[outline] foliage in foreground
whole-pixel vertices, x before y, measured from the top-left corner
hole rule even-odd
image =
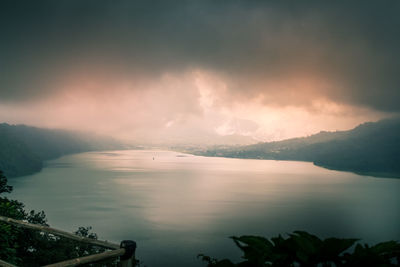
[[[380,243],[371,247],[366,244],[362,245],[358,243],[351,253],[350,248],[355,244],[358,239],[350,239],[328,238],[322,240],[316,236],[303,231],[296,231],[285,238],[280,235],[269,240],[263,237],[255,236],[251,236],[231,237],[235,243],[243,253],[243,262],[235,263],[228,259],[218,260],[202,254],[198,256],[209,265],[207,267],[253,267],[276,266],[382,266],[400,266],[400,243],[395,241],[391,241]]]
[[[20,266],[28,266],[32,267],[39,266],[102,252],[106,249],[64,238],[58,237],[51,234],[20,228],[4,223],[0,222],[0,259],[7,262]],[[34,211],[26,212],[24,209],[24,204],[18,201],[9,199],[5,197],[0,197],[0,215],[19,220],[23,220],[28,222],[47,226],[45,215],[43,211],[37,213]],[[7,179],[0,170],[0,194],[12,192],[12,187],[7,184]],[[90,232],[91,227],[79,227],[75,234],[85,237],[97,239],[97,235]],[[100,263],[90,264],[90,266],[116,266],[116,260],[112,259]]]

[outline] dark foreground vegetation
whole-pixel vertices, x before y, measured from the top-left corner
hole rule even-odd
[[[251,236],[231,237],[235,243],[243,253],[243,262],[235,263],[228,259],[219,260],[200,254],[199,258],[206,262],[208,267],[254,267],[277,266],[348,266],[400,266],[400,243],[395,241],[390,241],[377,244],[373,246],[358,244],[351,250],[358,239],[348,239],[328,238],[322,240],[316,236],[303,231],[296,231],[285,238],[280,235],[269,240],[263,237],[255,236]]]
[[[98,253],[106,251],[105,249],[88,244],[82,243],[61,237],[57,237],[51,234],[20,228],[4,223],[0,222],[0,259],[6,262],[20,266],[25,266],[30,267],[41,266],[66,260]],[[19,220],[24,220],[30,223],[38,224],[48,226],[44,212],[26,211],[24,208],[24,204],[16,200],[11,200],[2,195],[12,192],[12,187],[7,184],[7,179],[0,170],[0,215]],[[80,227],[74,234],[85,237],[97,239],[97,235],[90,232],[91,227]],[[112,259],[98,263],[90,264],[90,266],[117,266],[116,260]]]
[[[390,241],[377,244],[373,246],[358,243],[354,246],[358,239],[344,239],[332,238],[322,239],[303,231],[297,231],[285,238],[280,235],[269,240],[263,237],[251,236],[231,237],[243,253],[243,261],[235,263],[228,259],[218,260],[202,254],[197,257],[206,262],[208,267],[253,267],[276,266],[400,266],[400,243],[396,241]],[[41,266],[61,261],[104,252],[106,249],[83,243],[41,232],[16,227],[6,223],[0,222],[0,259],[18,266]],[[48,226],[44,212],[26,211],[23,203],[16,200],[11,200],[2,195],[12,192],[12,187],[7,184],[7,179],[0,170],[0,215],[3,216],[36,224]],[[90,232],[91,227],[81,227],[74,233],[80,236],[97,239],[97,235]],[[89,264],[89,266],[118,266],[117,260],[112,259],[105,261]],[[137,267],[142,264],[138,260]]]
[[[67,154],[98,150],[122,149],[125,148],[122,144],[110,138],[83,134],[69,131],[44,129],[20,125],[10,125],[4,123],[0,125],[0,169],[4,172],[7,177],[13,177],[31,174],[35,172],[40,171],[43,165],[43,161],[53,159]]]
[[[290,139],[282,141],[262,143],[246,146],[208,149],[204,151],[195,151],[194,154],[209,156],[214,156],[238,158],[309,161],[317,165],[331,169],[347,171],[368,175],[384,177],[393,177],[400,178],[400,118],[397,117],[372,123],[365,123],[349,131],[327,132],[323,132],[307,137]]]

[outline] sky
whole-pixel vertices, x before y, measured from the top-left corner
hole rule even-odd
[[[374,121],[400,113],[400,15],[400,1],[241,1],[237,0],[167,1],[128,1],[106,0],[32,1],[0,1],[0,122],[95,132],[138,143],[154,144],[165,143],[214,143],[237,142],[269,141],[309,135],[321,131],[347,130],[367,121]]]

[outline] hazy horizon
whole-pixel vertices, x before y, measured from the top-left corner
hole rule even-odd
[[[281,141],[299,138],[310,137],[322,133],[328,132],[330,133],[350,131],[366,123],[374,123],[385,120],[400,118],[399,116],[391,116],[382,118],[382,120],[366,121],[348,129],[338,130],[320,130],[320,131],[304,135],[294,136],[282,139],[266,140],[260,140],[250,136],[236,134],[220,135],[216,134],[212,135],[207,135],[192,137],[186,137],[184,141],[179,140],[179,136],[168,136],[163,139],[157,139],[153,140],[149,139],[141,140],[134,140],[127,138],[121,138],[117,136],[110,135],[89,130],[74,129],[47,127],[42,127],[23,123],[19,124],[19,123],[0,122],[0,125],[4,124],[12,126],[20,126],[31,127],[45,130],[56,131],[64,131],[90,138],[97,138],[106,142],[114,140],[115,141],[128,149],[141,147],[148,149],[168,149],[172,147],[181,148],[187,147],[188,148],[192,147],[195,148],[207,147],[219,145],[224,146],[236,146],[241,145],[241,146],[259,143]]]
[[[68,1],[64,2],[42,1],[3,1],[0,5],[0,28],[2,32],[0,47],[0,122],[50,128],[77,130],[111,136],[138,144],[224,143],[229,138],[244,143],[254,141],[273,141],[310,135],[323,131],[349,130],[364,122],[377,120],[400,113],[399,67],[400,27],[400,3],[396,1],[383,3],[365,2],[361,4],[339,1],[324,3],[316,1],[287,3],[270,1],[151,1]]]
[[[30,266],[54,264],[69,259],[73,262],[96,261],[101,265],[186,266],[345,265],[399,265],[400,215],[400,41],[400,0],[376,1],[336,1],[214,0],[0,0],[0,216],[0,254],[1,262]],[[80,236],[44,234],[15,229],[18,224],[29,228],[25,222],[50,226]],[[117,244],[111,246],[88,240],[96,237]]]

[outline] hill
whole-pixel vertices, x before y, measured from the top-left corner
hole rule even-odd
[[[87,151],[99,150],[120,149],[125,148],[122,144],[112,139],[98,136],[90,136],[85,134],[62,130],[56,130],[44,129],[22,125],[11,125],[4,123],[0,125],[0,169],[4,172],[7,177],[12,177],[30,174],[41,170],[43,161],[56,158],[66,154],[77,153]]]
[[[322,132],[307,137],[290,139],[276,142],[269,142],[256,144],[247,146],[223,148],[224,149],[209,149],[202,151],[196,151],[195,154],[207,156],[213,156],[243,158],[308,161],[312,162],[316,165],[331,169],[347,171],[368,175],[388,177],[400,177],[400,118],[392,118],[374,122],[364,123],[353,129],[348,131],[328,132]]]

